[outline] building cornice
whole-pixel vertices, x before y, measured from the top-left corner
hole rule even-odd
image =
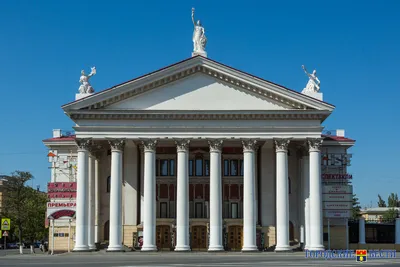
[[[68,116],[73,120],[151,120],[324,120],[329,116],[330,112],[328,111],[319,111],[313,110],[309,111],[305,110],[263,111],[169,111],[165,110],[151,111],[147,110],[143,111],[127,110],[82,110],[71,112]]]

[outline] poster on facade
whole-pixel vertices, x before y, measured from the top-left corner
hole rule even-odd
[[[324,210],[324,217],[327,218],[350,218],[351,216],[351,210]]]
[[[352,202],[324,202],[323,205],[324,209],[327,210],[351,210],[352,208]]]
[[[143,231],[138,231],[138,233],[137,246],[141,248],[143,245]]]
[[[324,185],[322,190],[323,194],[353,194],[353,189],[351,185]]]
[[[76,208],[76,202],[74,201],[66,201],[64,202],[48,202],[47,205],[47,215],[49,219],[58,219],[63,217],[67,217],[71,218],[75,216]]]
[[[352,202],[352,198],[353,198],[352,194],[327,194],[325,193],[321,196],[323,196],[323,201],[331,202],[334,201],[334,202],[341,201]]]

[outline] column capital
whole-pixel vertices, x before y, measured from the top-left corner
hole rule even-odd
[[[216,152],[221,153],[222,149],[223,141],[222,139],[215,139],[211,140],[208,140],[208,143],[210,148],[210,152]]]
[[[143,148],[144,152],[154,152],[156,151],[156,147],[158,142],[158,140],[154,139],[141,139],[141,141]]]
[[[274,139],[276,150],[276,152],[287,152],[288,146],[290,142],[291,139],[289,138],[283,138],[277,139],[279,138],[275,139]]]
[[[89,150],[92,145],[92,139],[90,138],[80,138],[75,140],[76,144],[78,147],[78,151],[81,150],[89,151]]]
[[[189,148],[190,140],[186,139],[177,139],[176,138],[175,143],[177,147],[177,152],[188,152]]]
[[[125,139],[108,139],[108,142],[111,147],[112,151],[113,150],[123,151],[125,146]]]
[[[244,152],[254,152],[258,149],[258,145],[257,144],[258,140],[254,139],[244,139],[243,141],[242,139],[243,151]]]
[[[308,138],[307,141],[307,145],[310,153],[311,152],[319,152],[322,144],[323,140],[322,138]]]

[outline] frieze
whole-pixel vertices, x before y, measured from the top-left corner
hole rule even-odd
[[[311,114],[307,113],[303,114],[230,114],[228,113],[224,114],[218,113],[220,114],[182,114],[178,113],[172,114],[165,113],[161,114],[149,114],[137,113],[133,114],[125,113],[101,114],[93,113],[81,113],[79,114],[75,113],[70,115],[71,119],[100,120],[267,120],[265,119],[272,120],[320,120],[327,116],[319,114]]]
[[[271,99],[276,102],[286,105],[295,109],[305,109],[309,108],[305,105],[289,99],[257,86],[251,85],[246,82],[225,74],[204,66],[194,66],[181,71],[170,76],[155,80],[144,85],[133,89],[129,91],[94,104],[88,107],[91,109],[97,109],[101,108],[106,107],[115,103],[137,95],[154,89],[158,87],[163,86],[194,74],[200,72],[224,82],[235,86],[267,98]]]

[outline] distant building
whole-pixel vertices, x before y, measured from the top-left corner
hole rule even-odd
[[[362,209],[360,212],[362,216],[363,217],[367,220],[382,220],[384,215],[388,210],[393,209],[397,210],[398,214],[400,211],[400,207],[393,207],[395,208],[387,207],[378,207],[374,208],[370,208]]]

